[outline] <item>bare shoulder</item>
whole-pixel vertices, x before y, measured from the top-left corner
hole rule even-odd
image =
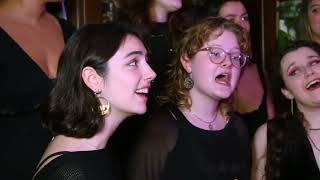
[[[254,180],[264,180],[265,176],[266,155],[267,137],[267,123],[266,123],[261,126],[260,126],[256,132],[253,140],[252,149],[252,162],[251,179]]]
[[[253,143],[253,148],[255,148],[257,150],[265,150],[267,143],[267,123],[265,123],[259,127],[256,132],[254,136]]]

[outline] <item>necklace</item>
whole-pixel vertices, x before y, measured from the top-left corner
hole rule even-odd
[[[194,113],[190,111],[191,112],[187,113],[193,116],[198,120],[204,123],[208,124],[208,126],[209,130],[213,130],[213,124],[216,120],[217,116],[218,113],[216,111],[215,115],[214,115],[212,120],[208,122],[209,121],[204,121],[204,120]]]
[[[312,147],[313,145],[316,150],[317,150],[318,154],[318,159],[320,162],[320,148],[318,148],[313,140],[308,133],[307,137],[308,135],[308,138],[310,141],[312,145]]]

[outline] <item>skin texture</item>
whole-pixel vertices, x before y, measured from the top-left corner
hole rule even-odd
[[[174,12],[178,10],[182,7],[182,1],[180,0],[153,0],[155,1],[151,1],[151,4],[149,8],[149,14],[152,21],[157,22],[167,22],[169,13]]]

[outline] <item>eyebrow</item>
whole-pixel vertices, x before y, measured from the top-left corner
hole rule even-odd
[[[320,5],[320,4],[312,4],[311,6],[310,4],[310,9],[314,8],[315,7],[319,7]]]
[[[316,55],[310,55],[306,57],[308,58],[306,59],[319,58],[320,58],[320,56]],[[295,62],[291,62],[293,63],[290,63],[287,69],[287,72],[291,67],[292,66],[296,63]]]
[[[141,51],[133,51],[129,53],[124,57],[126,58],[133,55],[143,55],[145,54]]]
[[[236,14],[230,14],[226,16],[224,17],[236,17],[238,15]],[[243,12],[245,13],[240,14],[241,17],[249,14],[247,12]]]

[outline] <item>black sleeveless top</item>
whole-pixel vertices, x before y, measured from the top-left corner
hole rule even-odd
[[[293,140],[288,141],[288,143],[282,145],[283,151],[281,158],[280,156],[281,161],[280,168],[280,176],[279,180],[320,180],[320,171],[317,164],[312,148],[312,146],[309,141],[307,135],[297,138]],[[268,137],[272,138],[272,134],[270,134],[270,130],[271,126],[275,126],[277,122],[283,119],[272,120],[268,121],[267,131]]]

